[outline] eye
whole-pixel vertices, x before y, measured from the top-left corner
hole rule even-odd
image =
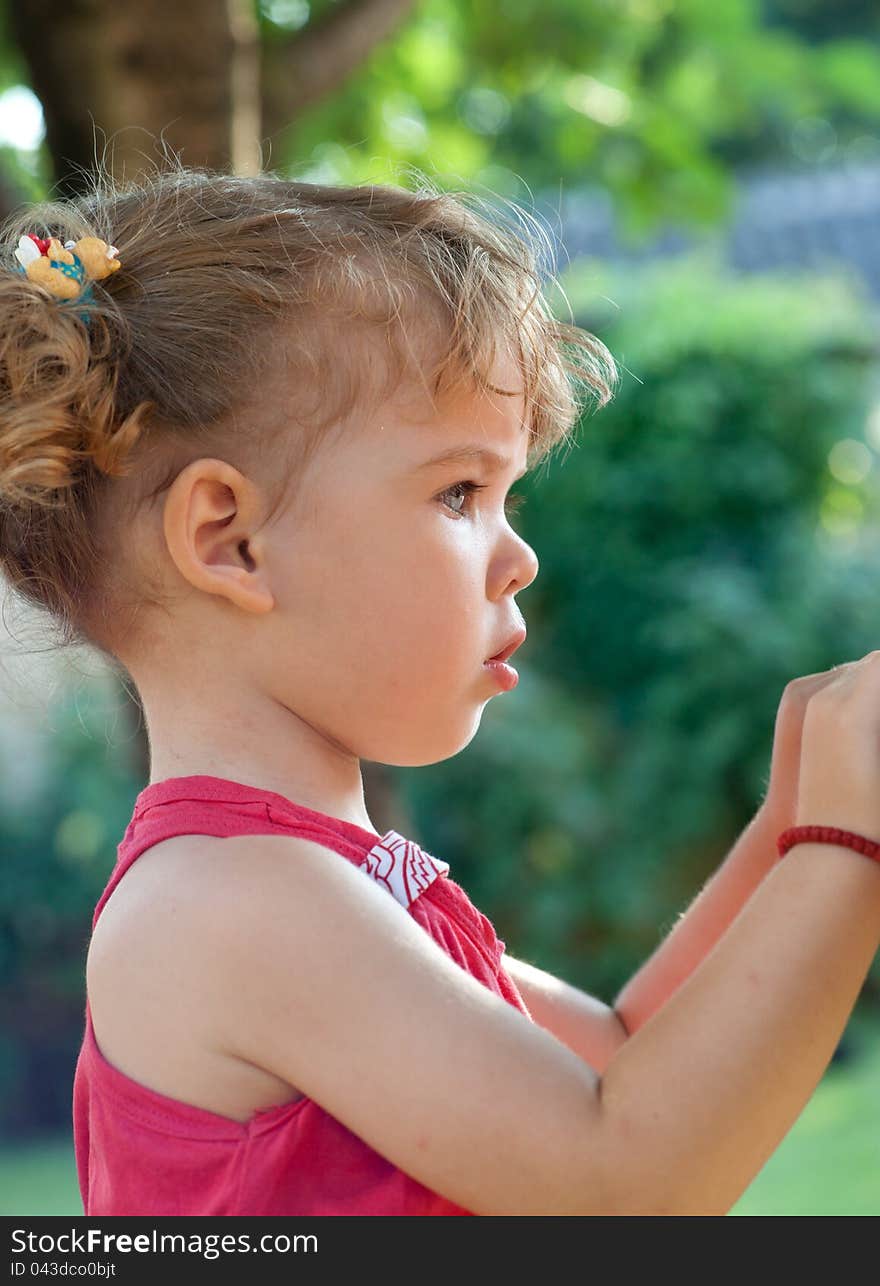
[[[439,498],[452,512],[461,517],[468,511],[464,508],[458,509],[446,503],[445,498],[457,492],[464,492],[463,498],[466,504],[476,492],[486,488],[486,484],[479,484],[469,480],[459,482],[443,491]],[[525,502],[525,493],[509,493],[505,499],[505,514],[509,518],[520,509]]]

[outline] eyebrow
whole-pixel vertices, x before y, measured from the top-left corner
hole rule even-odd
[[[509,468],[512,462],[510,458],[478,444],[466,444],[451,448],[433,457],[417,466],[415,471],[419,472],[453,463],[481,462],[488,470],[497,472]],[[524,469],[516,475],[516,479],[522,478],[528,470]]]

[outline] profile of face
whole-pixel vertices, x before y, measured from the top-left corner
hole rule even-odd
[[[304,761],[314,769],[359,759],[397,766],[422,766],[452,757],[470,742],[492,697],[510,699],[485,661],[502,649],[525,622],[515,596],[535,579],[539,565],[534,551],[511,526],[504,508],[508,491],[526,469],[528,443],[524,399],[464,386],[438,404],[408,385],[356,424],[356,432],[335,434],[309,460],[292,499],[269,522],[262,521],[258,490],[225,461],[195,460],[177,475],[165,503],[163,555],[181,595],[174,644],[142,658],[143,677],[133,668],[150,719],[159,776],[181,764],[216,764],[214,745],[244,747],[244,768],[226,750],[220,762],[242,774],[259,755],[264,779],[298,780]],[[512,360],[499,356],[489,382],[505,390],[522,390],[522,376]],[[499,465],[480,455],[431,462],[456,448],[475,448],[502,457]]]
[[[503,695],[496,676],[484,665],[525,622],[515,596],[534,581],[539,567],[535,552],[509,524],[504,500],[514,481],[525,472],[528,440],[522,399],[469,389],[447,401],[438,414],[426,403],[420,415],[413,414],[412,395],[385,403],[354,438],[318,455],[303,481],[299,501],[273,528],[266,553],[267,573],[276,606],[262,623],[266,682],[274,697],[332,735],[362,759],[403,767],[436,763],[457,753],[474,737],[487,701]],[[433,457],[459,447],[483,447],[507,461],[500,467],[479,456],[431,464]],[[520,389],[522,380],[513,364],[499,360],[490,381],[503,389]],[[484,485],[476,492],[459,484],[470,481]]]

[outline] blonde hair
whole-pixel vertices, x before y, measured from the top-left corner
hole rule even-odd
[[[404,374],[419,375],[438,399],[465,379],[486,387],[499,342],[518,357],[526,392],[530,468],[569,436],[587,401],[604,406],[618,377],[614,360],[601,342],[578,326],[555,319],[541,290],[546,233],[526,214],[524,229],[496,220],[481,197],[439,190],[423,177],[417,192],[387,185],[330,186],[266,175],[240,177],[175,164],[149,177],[119,185],[99,170],[79,197],[41,203],[13,213],[0,229],[0,471],[0,569],[13,592],[50,615],[62,646],[87,641],[112,656],[115,626],[129,590],[136,606],[152,601],[149,572],[124,540],[133,516],[169,486],[185,464],[206,455],[223,458],[250,475],[266,479],[276,510],[320,442],[343,431],[350,417],[393,393]],[[94,235],[117,247],[122,269],[92,287],[92,300],[61,303],[15,269],[14,248],[25,231],[66,241]],[[420,370],[413,343],[420,334],[437,361]]]

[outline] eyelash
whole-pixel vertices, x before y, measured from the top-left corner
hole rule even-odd
[[[487,484],[479,484],[469,480],[456,483],[442,492],[439,498],[445,505],[444,497],[455,491],[465,490],[465,499],[469,498],[478,491],[486,488]],[[509,518],[519,510],[525,502],[526,498],[525,493],[511,493],[505,499],[505,514]],[[448,505],[444,506],[458,517],[463,517],[467,510],[454,510]]]

